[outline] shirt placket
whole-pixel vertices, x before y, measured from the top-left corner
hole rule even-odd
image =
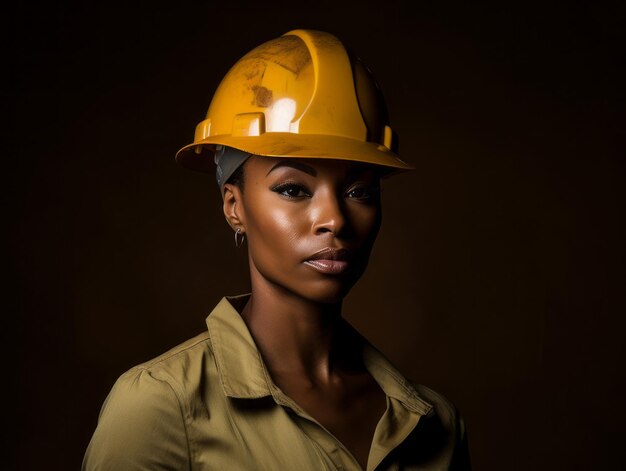
[[[304,411],[297,403],[287,396],[275,385],[271,385],[271,392],[277,404],[287,408],[292,412],[291,415],[299,427],[312,443],[332,464],[337,471],[364,471],[355,458],[339,440],[335,436],[316,420]]]

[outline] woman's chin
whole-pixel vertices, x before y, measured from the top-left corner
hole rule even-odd
[[[354,283],[332,283],[325,281],[313,285],[304,289],[301,293],[302,296],[312,301],[322,304],[334,304],[342,302],[343,300],[348,294],[354,285]]]

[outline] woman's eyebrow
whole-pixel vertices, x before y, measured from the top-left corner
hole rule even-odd
[[[301,162],[294,161],[293,158],[289,160],[281,160],[270,169],[266,175],[267,176],[273,171],[278,168],[283,167],[291,167],[295,169],[299,170],[313,176],[317,176],[317,171],[312,167]]]

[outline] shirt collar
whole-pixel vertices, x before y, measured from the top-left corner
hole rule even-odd
[[[253,339],[245,323],[238,312],[238,308],[242,308],[249,298],[250,294],[223,297],[206,319],[210,340],[214,354],[223,390],[226,396],[235,398],[250,399],[272,396],[279,402],[276,393],[278,389],[271,379]],[[348,328],[354,332],[363,341],[363,359],[366,367],[387,396],[397,399],[410,411],[425,415],[432,409],[432,405],[422,399],[407,379],[374,347],[350,325],[346,322]]]

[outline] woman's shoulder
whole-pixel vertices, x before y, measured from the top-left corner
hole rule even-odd
[[[442,394],[422,384],[412,382],[413,387],[421,398],[432,406],[430,413],[425,417],[424,426],[422,430],[428,432],[430,439],[439,438],[441,442],[446,444],[441,448],[445,453],[449,454],[451,464],[450,469],[470,470],[471,468],[467,438],[467,433],[465,423],[458,409],[454,403]]]
[[[191,384],[203,381],[198,375],[207,375],[207,357],[212,356],[208,332],[204,332],[184,342],[149,360],[136,365],[127,370],[118,377],[111,390],[104,406],[113,400],[117,402],[132,401],[136,399],[144,401],[149,398],[164,397],[172,398],[176,397],[179,401],[183,400]]]
[[[211,375],[213,368],[212,351],[208,332],[203,332],[151,359],[131,367],[118,377],[112,388],[107,401],[114,400],[118,402],[134,396],[140,399],[154,398],[157,396],[171,398],[175,397],[182,405],[189,402],[190,396],[198,389],[198,385],[211,382]]]
[[[121,377],[136,375],[143,371],[147,371],[156,373],[165,372],[175,373],[177,371],[183,369],[187,370],[192,365],[198,362],[202,362],[207,356],[212,354],[209,333],[205,331],[181,343],[159,355],[134,366],[125,372]]]
[[[193,415],[199,386],[210,382],[211,368],[207,357],[211,355],[208,332],[205,332],[190,339],[154,358],[131,368],[117,378],[102,406],[96,429],[84,458],[83,469],[126,469],[129,462],[160,462],[174,464],[173,468],[182,467],[188,462],[187,419]],[[156,441],[169,444],[164,451],[153,446]],[[162,452],[164,456],[155,456],[155,452]]]
[[[442,421],[446,423],[453,423],[458,419],[459,413],[455,404],[442,394],[422,384],[411,381],[411,384],[415,390],[422,399],[433,407],[433,411],[437,414]]]
[[[201,378],[194,378],[193,369],[199,370],[210,350],[207,333],[203,333],[146,362],[140,364],[123,373],[116,381],[104,402],[98,420],[98,424],[87,449],[83,462],[83,470],[102,469],[129,469],[132,463],[161,463],[173,469],[187,468],[189,461],[189,450],[186,438],[189,414],[194,403],[190,399],[193,386],[202,382]],[[153,443],[159,443],[164,445],[156,448]]]

